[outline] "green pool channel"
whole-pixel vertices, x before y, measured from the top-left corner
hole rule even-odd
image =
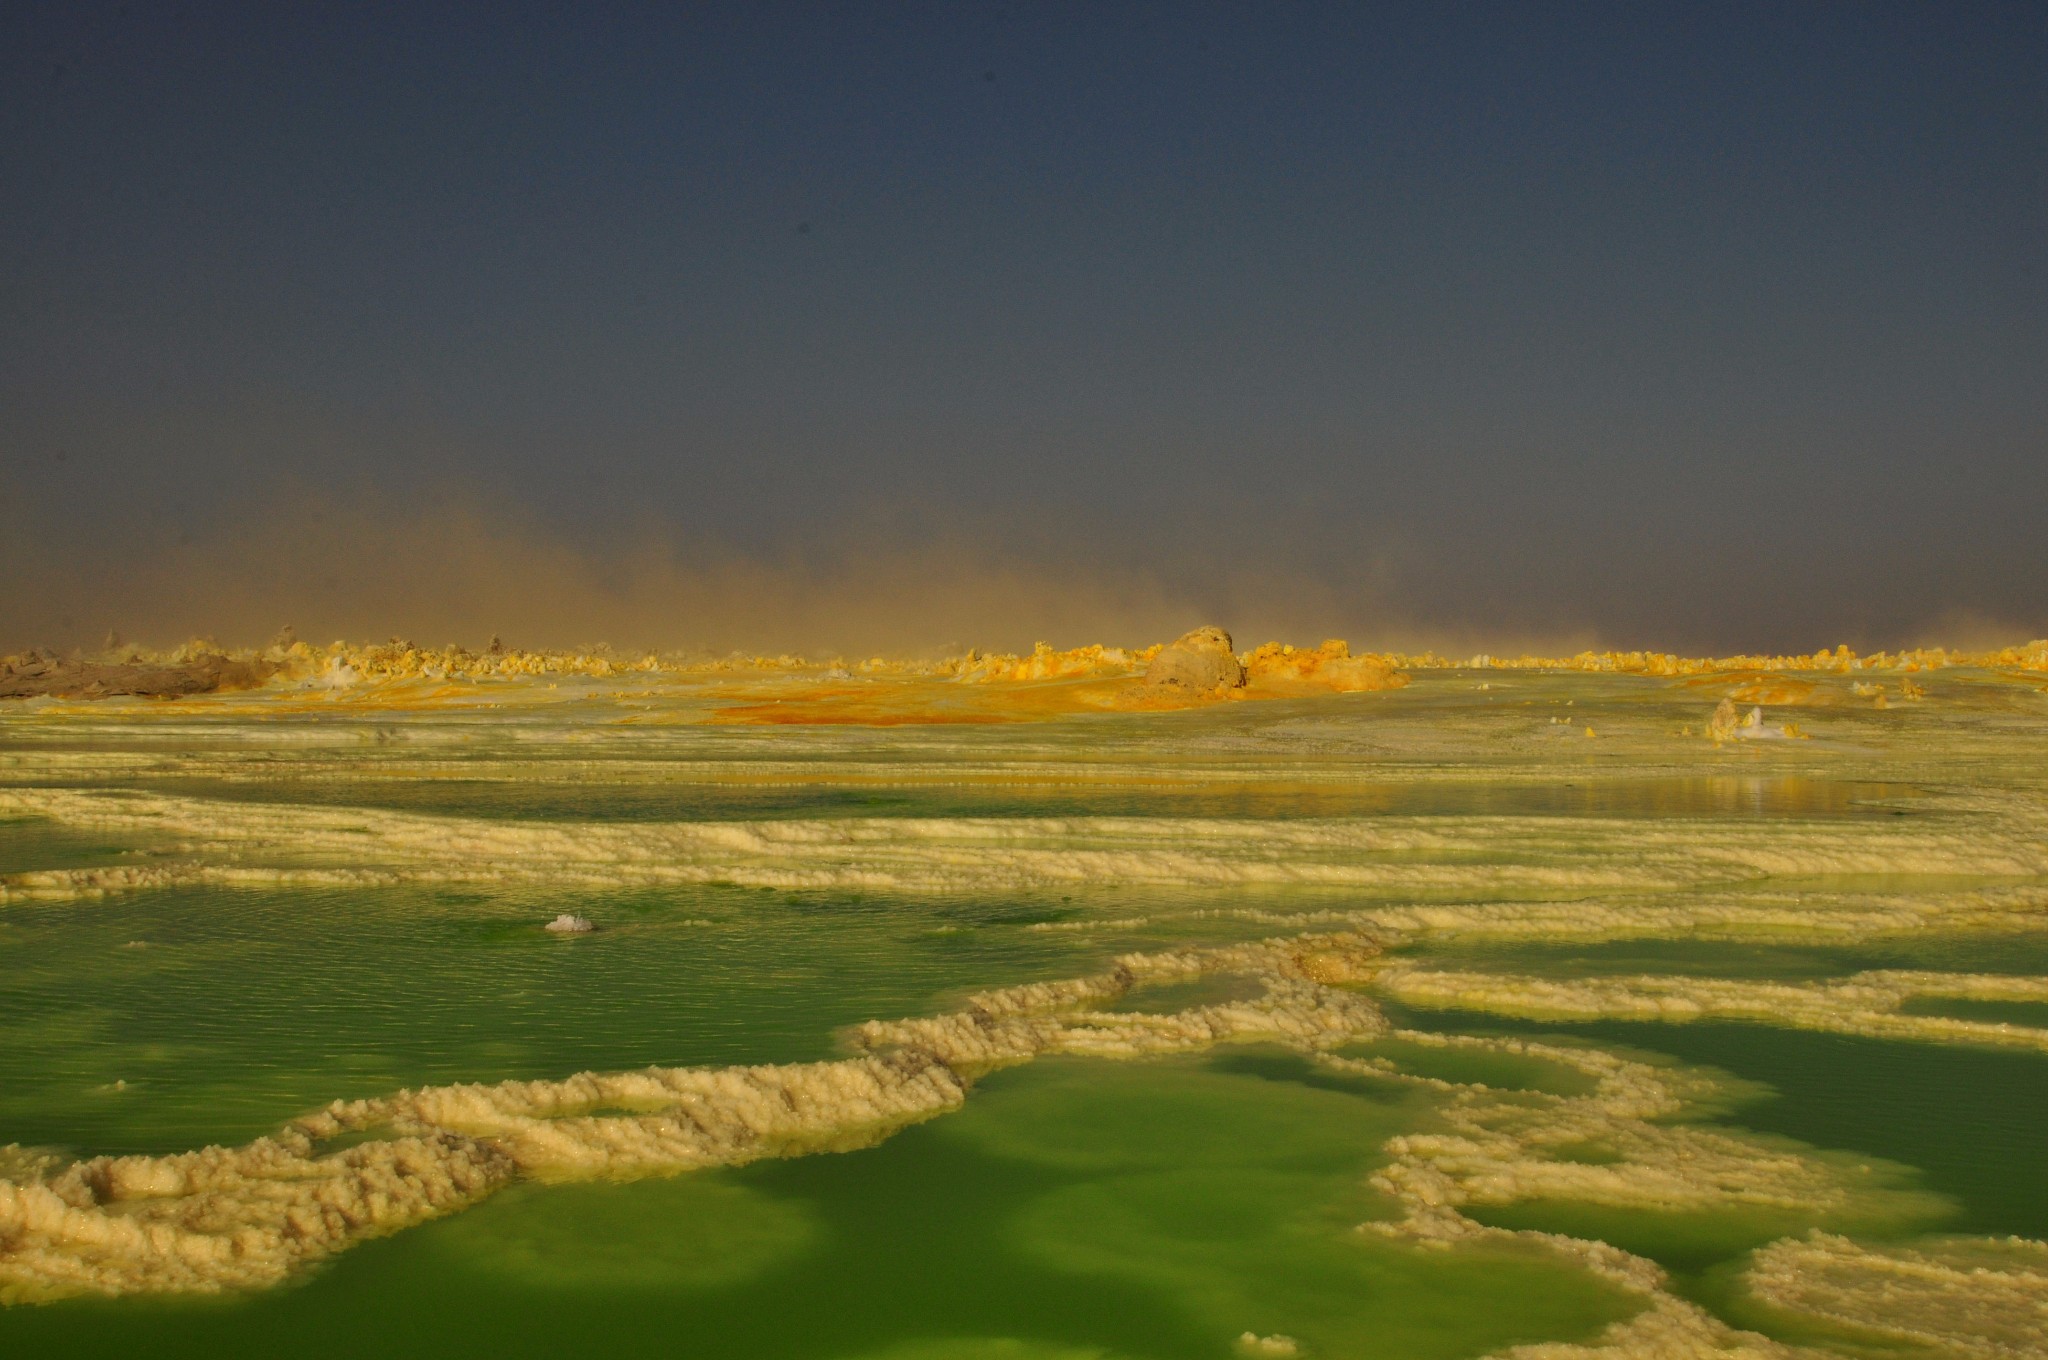
[[[1462,1357],[1528,1340],[1588,1338],[1636,1303],[1544,1252],[1508,1247],[1444,1253],[1416,1250],[1355,1229],[1384,1210],[1363,1182],[1387,1136],[1428,1119],[1427,1102],[1401,1086],[1298,1080],[1298,1058],[1242,1051],[1212,1058],[1134,1063],[1055,1059],[989,1077],[963,1111],[911,1129],[869,1150],[633,1183],[518,1187],[470,1211],[354,1250],[294,1286],[238,1300],[84,1300],[0,1312],[0,1347],[18,1355],[272,1355],[281,1341],[307,1356],[395,1353],[471,1356],[635,1350],[818,1360],[1106,1357],[1225,1360],[1244,1332],[1295,1337],[1305,1354],[1332,1357]]]
[[[965,1109],[856,1152],[622,1184],[520,1185],[467,1212],[352,1250],[284,1289],[229,1299],[90,1299],[0,1311],[0,1353],[60,1357],[661,1352],[818,1360],[1223,1360],[1243,1333],[1296,1337],[1305,1356],[1453,1358],[1527,1341],[1588,1338],[1639,1305],[1550,1254],[1516,1245],[1426,1252],[1356,1228],[1389,1210],[1365,1185],[1388,1136],[1431,1125],[1434,1097],[1402,1084],[1334,1076],[1273,1050],[1237,1050],[1145,1063],[1053,1059],[986,1077]],[[415,1085],[676,1064],[796,1061],[831,1056],[838,1026],[943,1009],[965,989],[1088,973],[1118,949],[1275,932],[1259,925],[1148,925],[1141,937],[1026,930],[1028,925],[1145,910],[1143,894],[917,900],[713,888],[600,895],[175,890],[0,912],[0,1139],[92,1152],[165,1151],[246,1139],[325,1101]],[[1734,1025],[1517,1025],[1482,1016],[1411,1012],[1418,1028],[1566,1034],[1721,1068],[1774,1091],[1727,1114],[1728,1123],[1905,1164],[1958,1207],[1939,1229],[2047,1236],[2048,1061],[2026,1054],[1866,1041]],[[1003,794],[819,790],[752,792],[426,783],[242,792],[472,816],[1154,815],[1860,815],[1911,790],[1807,781],[1685,781],[1400,794]],[[1799,977],[1901,965],[2048,973],[2048,945],[2036,940],[1840,950],[1679,943],[1432,953],[1479,966]],[[1797,1226],[1751,1218],[1708,1223],[1535,1204],[1497,1212],[1492,1222],[1596,1234],[1671,1265],[1683,1289],[1739,1319],[1726,1274],[1750,1246]],[[35,823],[0,823],[0,872],[109,863],[120,848]],[[1578,1093],[1580,1078],[1544,1063],[1387,1047],[1390,1056],[1450,1078]],[[1142,992],[1125,1005],[1155,1011],[1242,997],[1242,983],[1215,978]],[[559,909],[596,915],[598,934],[563,940],[537,928]]]
[[[1390,1009],[1403,1022],[1444,1032],[1538,1036],[1660,1055],[1735,1075],[1751,1094],[1717,1122],[1799,1142],[1831,1154],[1874,1159],[1904,1173],[1904,1185],[1939,1195],[1948,1209],[1898,1222],[1843,1225],[1855,1235],[1885,1240],[1929,1232],[2048,1238],[2048,1085],[2048,1056],[2026,1051],[1889,1041],[1733,1023],[1531,1022],[1473,1013]],[[1768,1325],[1741,1298],[1734,1279],[1746,1252],[1775,1237],[1831,1225],[1796,1215],[1693,1215],[1619,1211],[1563,1203],[1527,1203],[1475,1211],[1473,1216],[1502,1226],[1597,1237],[1658,1261],[1673,1272],[1675,1287],[1741,1325]]]
[[[1106,770],[1075,771],[1062,779],[1056,767],[1026,779],[904,770],[892,777],[832,773],[821,765],[785,782],[739,782],[696,777],[553,780],[542,777],[405,777],[394,775],[239,783],[172,777],[127,782],[126,788],[175,795],[501,819],[647,822],[876,816],[1019,817],[1122,816],[1282,818],[1400,816],[1501,816],[1662,818],[1715,817],[1824,818],[1909,814],[1925,794],[1907,784],[1781,776],[1682,776],[1612,777],[1518,783],[1462,779],[1330,782],[1214,778],[1169,784],[1154,770],[1134,769],[1125,781]]]

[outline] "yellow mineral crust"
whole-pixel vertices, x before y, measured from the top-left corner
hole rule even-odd
[[[0,656],[0,674],[71,661],[108,665],[178,666],[204,663],[258,668],[281,683],[326,683],[337,686],[402,679],[466,681],[534,677],[708,676],[844,671],[870,677],[904,676],[954,678],[986,684],[1135,674],[1160,648],[1093,644],[1062,650],[1041,642],[1028,654],[970,652],[928,660],[873,657],[856,662],[789,654],[744,654],[710,657],[608,648],[521,650],[495,646],[480,652],[456,644],[434,647],[396,638],[381,644],[338,642],[320,648],[292,638],[258,649],[232,649],[202,638],[171,649],[124,647],[89,658],[61,658],[37,651]],[[1352,656],[1346,642],[1332,639],[1310,649],[1271,641],[1239,656],[1250,671],[1307,679],[1336,662],[1363,661],[1390,669],[1469,668],[1737,678],[1782,673],[1924,672],[1957,667],[2048,673],[2048,639],[1984,651],[1925,648],[1857,654],[1846,646],[1803,654],[1740,654],[1697,658],[1652,651],[1583,651],[1576,654],[1448,657],[1432,652]]]
[[[1707,675],[1687,681],[1689,687],[1713,687],[1722,691],[1727,701],[1744,704],[1782,705],[1804,704],[1814,699],[1817,687],[1814,682],[1797,676],[1781,674],[1737,673],[1730,675]]]
[[[1255,692],[1267,691],[1285,695],[1365,692],[1398,688],[1409,683],[1409,677],[1399,672],[1388,658],[1375,655],[1353,656],[1346,641],[1332,638],[1313,648],[1297,648],[1272,641],[1252,650],[1244,657],[1248,687]]]
[[[1121,958],[1107,974],[977,994],[951,1016],[862,1026],[850,1036],[857,1052],[841,1061],[789,1065],[580,1074],[563,1080],[435,1087],[331,1105],[251,1144],[162,1156],[98,1157],[61,1166],[21,1154],[0,1160],[0,1302],[33,1302],[79,1293],[213,1292],[269,1285],[354,1243],[462,1207],[519,1178],[568,1179],[654,1175],[867,1145],[903,1126],[959,1107],[975,1074],[1053,1052],[1122,1057],[1197,1050],[1221,1042],[1262,1040],[1317,1051],[1384,1032],[1385,1023],[1369,1000],[1316,981],[1317,976],[1362,977],[1376,946],[1353,934]],[[1210,973],[1247,973],[1264,986],[1261,997],[1159,1016],[1095,1011],[1140,983]],[[366,1136],[349,1147],[323,1150],[335,1138]]]
[[[109,702],[102,695],[160,695],[117,702],[158,704],[239,688],[241,697],[208,699],[221,711],[414,710],[560,701],[574,697],[703,701],[706,714],[665,720],[784,726],[1025,723],[1092,713],[1166,711],[1220,702],[1390,690],[1409,683],[1408,671],[1449,668],[1684,677],[1742,704],[1832,704],[1849,699],[1845,686],[1819,679],[1895,672],[1902,698],[1921,694],[1908,674],[1971,666],[2039,685],[2048,674],[2048,640],[1982,653],[1929,648],[1859,656],[1844,647],[1807,654],[1688,657],[1656,652],[1586,651],[1568,657],[1354,653],[1337,638],[1311,648],[1270,641],[1239,655],[1248,684],[1200,693],[1139,682],[1162,648],[1094,644],[1062,650],[1041,642],[1028,654],[965,654],[935,659],[822,659],[786,654],[707,657],[594,647],[572,650],[430,647],[395,638],[383,644],[334,643],[321,649],[291,638],[261,649],[232,651],[202,640],[165,652],[130,647],[91,658],[34,652],[0,658],[0,698],[62,695],[77,705]],[[659,721],[625,714],[619,721]]]
[[[1386,690],[1406,684],[1408,679],[1378,657],[1351,657],[1347,644],[1338,639],[1307,650],[1269,642],[1242,657],[1248,680],[1245,686],[1202,689],[1144,683],[1145,669],[1161,655],[1161,646],[1128,650],[1097,645],[1060,652],[1041,642],[1029,657],[969,655],[939,676],[897,676],[884,683],[829,684],[797,690],[781,689],[716,709],[714,721],[779,726],[836,725],[988,724],[1022,722],[1099,712],[1165,712],[1219,702]]]
[[[2029,672],[2048,672],[2048,638],[1998,649],[1974,652],[1933,647],[1858,655],[1845,645],[1808,654],[1740,654],[1718,657],[1686,657],[1668,653],[1640,651],[1584,651],[1568,656],[1523,655],[1508,657],[1480,654],[1467,659],[1443,657],[1433,652],[1389,655],[1389,662],[1404,669],[1475,668],[1628,674],[1671,677],[1694,676],[1755,677],[1755,672],[1801,672],[1847,674],[1869,671],[1921,672],[1956,667]]]
[[[1681,1023],[1710,1020],[1730,1020],[1886,1039],[1973,1043],[2048,1051],[2048,1029],[1941,1016],[1903,1013],[1902,1006],[1918,998],[2048,1003],[2048,978],[1900,970],[1863,972],[1846,978],[1799,984],[1680,976],[1644,976],[1574,979],[1427,970],[1399,964],[1382,971],[1375,982],[1380,991],[1409,1005],[1486,1011],[1529,1018],[1578,1020],[1615,1019]]]
[[[1130,675],[1142,669],[1160,649],[1156,646],[1128,651],[1098,644],[1062,651],[1040,641],[1029,656],[969,654],[951,665],[952,673],[962,680],[983,684]]]

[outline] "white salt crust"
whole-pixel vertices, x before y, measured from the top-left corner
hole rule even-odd
[[[1593,1049],[1508,1039],[1401,1032],[1398,1037],[1419,1045],[1500,1052],[1555,1062],[1594,1080],[1594,1091],[1579,1098],[1497,1090],[1403,1073],[1393,1062],[1321,1054],[1315,1061],[1332,1068],[1427,1085],[1446,1094],[1446,1132],[1398,1136],[1385,1146],[1392,1159],[1371,1181],[1401,1208],[1398,1218],[1361,1224],[1361,1229],[1443,1249],[1475,1241],[1522,1242],[1550,1249],[1645,1302],[1644,1310],[1586,1343],[1544,1343],[1510,1348],[1496,1360],[1683,1360],[1814,1360],[1836,1353],[1789,1345],[1729,1325],[1671,1291],[1661,1266],[1601,1242],[1480,1225],[1462,1208],[1528,1199],[1562,1199],[1646,1209],[1777,1208],[1817,1212],[1910,1210],[1910,1196],[1857,1182],[1842,1169],[1765,1141],[1664,1122],[1714,1094],[1714,1078],[1687,1069],[1659,1067]],[[1869,1247],[1819,1232],[1776,1242],[1757,1252],[1744,1281],[1752,1296],[1784,1312],[1936,1347],[1940,1353],[1986,1360],[2039,1360],[2048,1354],[2048,1245],[2021,1239],[1953,1239],[1915,1247]],[[1606,1154],[1597,1166],[1570,1156],[1588,1147]]]
[[[1556,897],[1658,892],[1767,878],[1884,875],[2024,878],[2048,874],[2048,814],[2035,799],[1947,797],[1948,818],[1719,821],[1573,818],[1565,835],[1557,819],[1537,817],[1385,817],[1344,819],[1066,818],[886,818],[645,824],[511,821],[351,808],[253,803],[118,790],[0,788],[0,816],[44,818],[65,826],[151,840],[156,849],[146,862],[0,875],[0,902],[75,899],[167,886],[380,886],[415,883],[568,891],[717,883],[784,889],[856,888],[905,892],[1091,887],[1370,889],[1380,895]]]

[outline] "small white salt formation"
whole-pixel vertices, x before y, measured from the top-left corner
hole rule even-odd
[[[1753,707],[1741,726],[1735,729],[1734,736],[1739,739],[1749,740],[1766,739],[1782,739],[1792,735],[1786,726],[1765,724],[1760,707]]]
[[[562,913],[545,925],[544,929],[550,932],[562,934],[576,934],[592,932],[595,928],[589,919],[576,914]]]
[[[1764,723],[1761,707],[1753,707],[1745,717],[1738,721],[1736,708],[1729,699],[1723,698],[1715,710],[1709,725],[1709,735],[1717,746],[1731,740],[1784,739],[1795,735],[1788,726]]]

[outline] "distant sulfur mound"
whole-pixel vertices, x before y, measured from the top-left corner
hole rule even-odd
[[[1279,694],[1331,692],[1345,693],[1395,689],[1408,683],[1408,677],[1395,670],[1383,656],[1352,656],[1346,641],[1331,638],[1315,648],[1299,648],[1276,642],[1266,643],[1248,653],[1244,659],[1249,686]]]
[[[1235,655],[1231,636],[1220,628],[1205,626],[1191,631],[1159,651],[1145,672],[1144,681],[1149,686],[1176,686],[1198,693],[1243,687],[1246,673]]]

